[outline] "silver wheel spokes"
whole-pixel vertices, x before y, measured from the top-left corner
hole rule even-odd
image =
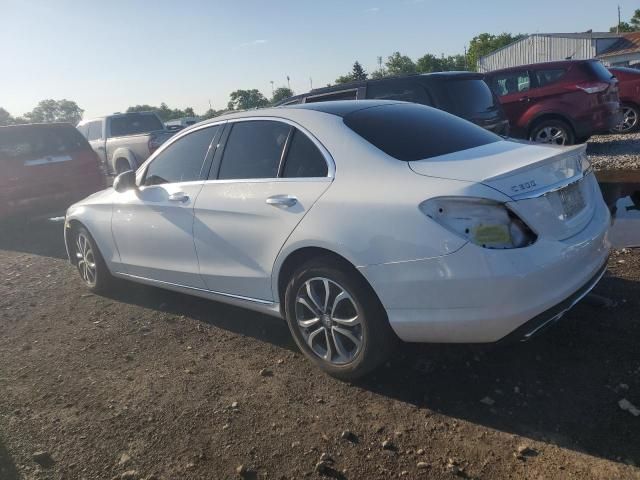
[[[633,109],[628,107],[623,107],[622,109],[623,115],[623,119],[622,123],[618,125],[616,129],[620,132],[625,132],[630,130],[635,127],[638,121],[638,116],[637,112]]]
[[[81,277],[88,285],[93,286],[96,280],[96,267],[94,254],[92,250],[91,245],[88,239],[84,234],[81,233],[77,235],[76,242],[76,250],[77,266]]]
[[[328,362],[335,364],[343,364],[351,362],[361,350],[363,339],[363,331],[361,322],[360,313],[354,301],[347,291],[335,282],[326,278],[317,277],[308,280],[301,286],[297,294],[295,309],[296,321],[304,339],[311,350],[319,357]]]
[[[567,136],[565,131],[561,128],[550,126],[549,127],[545,127],[538,131],[535,137],[534,141],[541,143],[547,143],[551,144],[564,145],[567,141]]]

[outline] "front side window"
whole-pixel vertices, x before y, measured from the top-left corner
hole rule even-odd
[[[424,87],[416,82],[398,81],[382,81],[378,82],[370,82],[367,87],[366,98],[371,99],[391,100],[404,101],[428,105],[432,105]]]
[[[551,69],[549,70],[541,70],[536,72],[537,86],[542,87],[555,83],[563,77],[566,71],[563,69]]]
[[[94,121],[87,124],[88,129],[87,132],[87,137],[88,141],[99,140],[102,138],[102,121]]]
[[[144,186],[200,180],[201,176],[201,170],[211,143],[220,126],[214,126],[198,130],[179,139],[168,146],[149,164],[145,174]]]
[[[324,157],[320,151],[309,137],[297,129],[294,133],[289,146],[282,174],[284,178],[321,177],[326,177],[328,173],[328,168]]]
[[[520,71],[518,72],[511,72],[499,75],[493,78],[494,89],[497,95],[502,96],[520,93],[530,90],[530,78],[527,71]]]
[[[225,146],[218,179],[245,179],[276,178],[285,143],[291,129],[289,125],[281,122],[257,120],[234,123]]]

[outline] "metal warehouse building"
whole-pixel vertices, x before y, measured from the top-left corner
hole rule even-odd
[[[628,51],[629,43],[635,43],[632,38],[635,34],[623,34],[604,32],[586,32],[584,33],[566,33],[532,34],[480,58],[478,62],[478,71],[486,72],[520,65],[569,59],[579,60],[584,59],[601,58],[605,64],[612,67],[613,63],[607,62],[604,58],[614,58],[610,54],[626,45]],[[625,59],[624,65],[630,65],[640,61],[640,49],[634,54]]]

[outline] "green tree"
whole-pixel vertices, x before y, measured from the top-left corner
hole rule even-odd
[[[335,83],[339,84],[352,82],[353,81],[358,81],[365,80],[369,77],[367,73],[359,62],[355,61],[352,67],[352,71],[345,75],[341,76],[336,79]]]
[[[41,101],[31,112],[25,113],[24,117],[28,122],[35,123],[67,122],[75,125],[81,120],[84,111],[73,101],[64,99],[60,100],[47,99]]]
[[[619,31],[621,33],[640,31],[640,9],[635,9],[634,13],[629,22],[622,21],[617,25],[610,28],[610,32],[615,32]]]
[[[14,124],[14,119],[8,111],[1,107],[0,108],[0,126],[5,126]]]
[[[294,91],[287,87],[283,86],[276,88],[273,94],[270,102],[272,105],[277,103],[281,101],[294,95]]]
[[[196,115],[192,107],[187,107],[183,110],[176,108],[172,109],[163,101],[160,106],[160,107],[144,104],[132,106],[127,108],[126,112],[130,113],[133,112],[142,112],[151,111],[156,113],[163,122],[184,117],[196,116]]]
[[[230,94],[230,100],[228,103],[228,110],[244,110],[265,107],[270,103],[259,90],[255,89],[250,90],[236,90]]]
[[[467,54],[467,64],[469,69],[475,71],[477,68],[478,60],[483,56],[512,43],[526,36],[522,34],[512,34],[504,32],[498,35],[483,33],[474,37],[470,42]]]
[[[390,55],[385,63],[387,75],[406,75],[416,73],[416,66],[414,62],[407,56],[401,54],[401,53],[397,51]]]
[[[210,107],[200,118],[203,120],[213,118],[223,114],[226,113],[226,110],[222,110],[218,111],[211,108]]]
[[[444,63],[444,58],[439,58],[432,54],[428,53],[418,59],[416,63],[416,68],[417,72],[422,73],[438,72],[442,71],[446,71],[447,69]]]

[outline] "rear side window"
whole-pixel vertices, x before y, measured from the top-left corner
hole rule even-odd
[[[613,76],[613,75],[603,64],[598,61],[593,61],[589,62],[585,62],[584,69],[592,76],[596,79],[600,81],[606,82],[610,82]]]
[[[209,148],[214,137],[219,130],[219,125],[201,129],[186,135],[168,146],[150,163],[145,174],[144,185],[150,185],[194,181],[201,178],[201,170]]]
[[[414,104],[394,104],[363,109],[354,112],[344,117],[344,123],[363,138],[387,154],[399,160],[412,161],[431,158],[484,145],[502,140],[499,136],[462,119],[437,109]]]
[[[357,100],[357,92],[356,88],[355,89],[337,92],[333,92],[321,95],[307,97],[305,103],[309,103],[329,101],[346,100]]]
[[[426,105],[430,105],[431,102],[424,87],[416,82],[397,81],[370,82],[367,87],[366,97],[369,99],[378,99],[404,101]]]
[[[438,107],[448,112],[467,118],[473,118],[479,113],[483,113],[497,108],[497,102],[491,90],[485,81],[479,78],[473,78],[469,79],[452,79],[436,81],[432,82],[431,88],[435,95],[436,102]]]
[[[87,138],[89,141],[98,140],[102,138],[102,123],[103,122],[99,121],[88,122],[87,127],[88,129]]]
[[[0,160],[15,158],[38,158],[49,156],[62,155],[82,150],[89,149],[87,142],[74,127],[24,126],[26,127],[12,127],[0,128]]]
[[[537,87],[543,87],[554,83],[558,81],[563,77],[567,70],[561,69],[551,69],[547,70],[541,70],[536,72]]]
[[[146,133],[165,129],[162,123],[156,115],[146,114],[127,114],[127,115],[110,118],[110,133],[111,137],[125,136],[130,135]]]
[[[291,129],[289,125],[280,122],[257,120],[257,121],[235,122],[225,145],[218,179],[243,179],[276,178],[285,143]]]
[[[289,146],[282,176],[286,178],[315,177],[326,177],[328,173],[328,168],[324,157],[316,146],[307,135],[300,131],[296,130]]]
[[[528,71],[519,71],[515,72],[510,72],[496,75],[492,77],[491,83],[494,90],[497,95],[502,96],[529,91],[530,87],[530,77]]]

